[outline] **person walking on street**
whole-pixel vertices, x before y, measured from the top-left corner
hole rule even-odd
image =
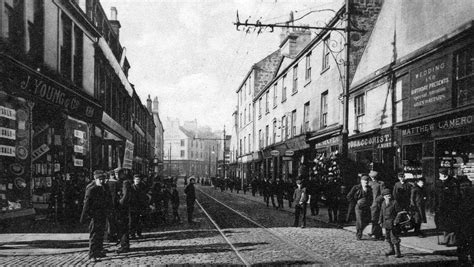
[[[427,222],[426,218],[425,207],[425,202],[426,196],[423,188],[424,186],[424,178],[420,178],[415,181],[415,186],[412,187],[410,201],[410,209],[415,212],[413,217],[414,221],[414,233],[420,237],[426,237],[421,231],[421,224]]]
[[[122,188],[120,193],[120,197],[118,203],[118,221],[119,229],[120,246],[117,251],[118,254],[128,252],[130,248],[129,237],[130,208],[131,194],[131,184],[128,178],[125,174],[123,169],[117,168],[115,171],[120,183]]]
[[[321,189],[319,183],[318,185],[317,177],[313,174],[311,175],[310,176],[310,181],[309,179],[307,190],[309,195],[311,195],[310,207],[311,215],[314,216],[319,214],[319,210],[318,201],[320,200],[321,196]]]
[[[385,186],[384,182],[379,180],[379,176],[377,171],[369,171],[369,176],[371,179],[369,182],[369,186],[371,187],[373,195],[373,202],[370,208],[371,210],[371,219],[372,227],[370,236],[371,236],[376,240],[383,240],[383,236],[382,229],[379,223],[378,223],[380,215],[380,211],[382,202],[381,199],[378,202],[377,199],[381,194]]]
[[[109,194],[104,186],[106,176],[102,170],[97,170],[93,173],[95,184],[87,187],[85,195],[83,208],[80,219],[81,223],[85,222],[86,218],[87,217],[91,219],[89,227],[90,234],[89,239],[89,259],[92,261],[98,261],[99,258],[106,257],[106,255],[103,250],[103,246],[107,214],[110,208],[110,203]]]
[[[367,174],[363,174],[360,179],[360,184],[353,186],[347,196],[348,201],[354,201],[356,204],[354,209],[356,217],[356,227],[357,231],[356,236],[357,240],[361,240],[362,238],[363,231],[368,224],[371,220],[371,214],[370,207],[372,203],[373,199],[373,195],[371,189],[368,185],[369,176]]]
[[[113,170],[109,172],[109,179],[106,180],[106,186],[109,192],[110,196],[111,204],[111,208],[109,213],[107,217],[107,235],[108,241],[113,243],[117,242],[118,238],[118,233],[117,212],[119,195],[119,191],[118,182],[115,175],[115,171]]]
[[[142,182],[141,175],[137,174],[134,177],[134,182],[131,188],[131,207],[130,211],[131,215],[130,228],[130,234],[132,239],[139,238],[143,238],[142,233],[143,216],[147,205],[147,197],[146,193],[147,191],[145,186]]]
[[[391,193],[389,189],[385,189],[381,192],[384,199],[382,203],[381,208],[380,215],[378,223],[380,223],[386,232],[386,239],[391,249],[385,254],[387,256],[394,255],[398,258],[402,257],[400,249],[400,245],[399,230],[397,226],[399,222],[397,216],[398,212],[402,211],[401,208],[396,201],[392,197]]]
[[[283,201],[284,189],[284,185],[281,179],[277,178],[276,180],[275,187],[275,192],[277,200],[277,209],[283,209]]]
[[[297,187],[294,191],[293,198],[295,202],[295,218],[293,226],[298,228],[300,220],[300,213],[302,216],[302,223],[301,227],[303,228],[306,227],[306,213],[307,203],[311,201],[310,200],[306,192],[306,188],[302,188],[302,181],[298,179],[296,182]]]
[[[188,219],[188,223],[194,223],[193,219],[194,203],[196,199],[194,183],[195,183],[195,179],[193,178],[191,178],[188,185],[186,187],[184,191],[186,195],[187,215]]]
[[[335,177],[333,173],[329,173],[327,178],[328,180],[325,187],[325,192],[328,211],[329,222],[337,222],[338,220],[338,213],[340,202],[341,187],[342,183]]]
[[[458,221],[456,219],[459,213],[458,209],[461,201],[460,187],[455,178],[448,173],[448,169],[444,168],[439,170],[439,182],[436,189],[435,208],[435,223],[437,228],[443,232],[443,241],[440,243],[447,246],[456,246],[456,235],[455,231],[457,228]]]
[[[178,211],[180,202],[179,198],[179,194],[177,190],[176,184],[173,184],[172,186],[171,201],[173,212],[173,219],[174,223],[181,223]]]
[[[406,180],[404,173],[399,173],[398,176],[399,181],[394,185],[393,190],[393,197],[398,204],[402,210],[408,211],[409,206],[410,202],[411,186]]]
[[[267,207],[269,207],[269,203],[270,189],[270,183],[267,178],[264,178],[264,182],[263,180],[261,187],[262,185],[262,192],[264,200],[265,203]]]

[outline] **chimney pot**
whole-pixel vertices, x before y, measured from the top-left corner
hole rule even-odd
[[[117,9],[116,7],[112,7],[110,8],[111,12],[111,20],[117,20],[117,12],[118,14]]]

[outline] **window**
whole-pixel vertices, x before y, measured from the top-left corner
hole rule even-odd
[[[281,128],[280,126],[281,130],[281,139],[282,141],[286,139],[285,132],[286,131],[285,128],[285,124],[286,116],[282,116],[281,123]]]
[[[270,126],[266,125],[265,132],[265,146],[268,146],[269,144],[269,127]]]
[[[251,138],[249,133],[248,136],[248,152],[251,152]]]
[[[192,150],[191,152],[191,158],[195,157],[194,156],[194,154]]]
[[[329,41],[330,35],[329,35],[324,39],[323,43],[323,47],[322,64],[322,69],[323,71],[329,68],[330,51],[329,48]]]
[[[251,85],[251,79],[252,77],[250,73],[248,80],[248,93],[250,96],[252,91],[251,88],[252,83]]]
[[[296,93],[298,89],[298,65],[295,65],[293,68],[293,84],[292,93]]]
[[[323,128],[327,127],[327,123],[328,105],[328,100],[327,102],[328,95],[328,91],[326,91],[321,94],[321,128]]]
[[[304,108],[304,132],[306,132],[310,130],[309,127],[309,114],[310,106],[310,102],[306,102],[308,103],[305,103]]]
[[[239,144],[239,155],[242,155],[242,139],[240,139]]]
[[[265,104],[266,113],[270,112],[269,111],[269,91],[267,91],[265,96],[266,98],[266,106]]]
[[[239,124],[241,128],[242,126],[242,113],[239,114],[240,118],[240,123]]]
[[[246,137],[244,137],[243,148],[244,152],[243,150],[244,155],[246,152],[246,141],[247,141]]]
[[[251,113],[251,103],[249,103],[248,116],[248,120],[250,123],[252,119],[250,118],[252,118]]]
[[[61,16],[62,22],[62,41],[60,58],[61,68],[61,73],[66,79],[71,79],[72,61],[72,22],[68,16],[63,12]]]
[[[277,105],[277,89],[278,83],[275,83],[273,87],[273,107],[275,108]]]
[[[243,121],[244,126],[246,124],[246,120],[247,110],[248,109],[244,108]]]
[[[282,101],[283,103],[286,99],[286,92],[287,90],[285,82],[286,78],[286,75],[284,75],[282,79]]]
[[[74,29],[74,36],[75,46],[74,59],[73,57],[74,63],[74,69],[73,76],[74,82],[77,86],[82,87],[82,83],[83,75],[82,71],[83,69],[83,34],[79,27],[75,26]]]
[[[262,131],[260,128],[258,136],[258,147],[259,149],[262,148]]]
[[[277,122],[275,118],[273,121],[273,143],[276,143],[277,131]]]
[[[185,141],[186,140],[182,139],[179,141],[181,142],[181,146],[184,147],[185,145]]]
[[[307,81],[311,80],[311,57],[312,53],[311,52],[306,55],[306,63],[305,76],[305,80]]]
[[[242,90],[241,90],[243,94],[244,102],[246,99],[246,95],[247,91],[246,86],[247,88],[246,84],[246,82],[243,86]]]
[[[285,140],[288,139],[289,133],[289,119],[287,115],[285,118]]]
[[[292,137],[296,136],[296,110],[293,110],[291,114],[291,137]]]
[[[354,100],[355,106],[355,130],[359,131],[363,131],[364,127],[364,116],[365,114],[364,95],[358,95],[360,96],[356,96]]]
[[[474,102],[474,90],[471,88],[474,83],[474,50],[472,46],[463,49],[455,55],[456,77],[455,84],[457,101],[457,105],[461,106],[472,103]]]
[[[261,108],[262,102],[262,98],[259,98],[258,105],[258,114],[260,118],[262,113],[260,112],[262,111]]]

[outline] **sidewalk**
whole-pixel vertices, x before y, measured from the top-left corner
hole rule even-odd
[[[456,252],[456,247],[447,247],[443,245],[438,245],[438,237],[442,239],[442,236],[437,236],[433,217],[427,216],[428,223],[422,224],[421,228],[426,235],[425,239],[417,236],[410,236],[413,232],[409,232],[406,236],[401,236],[401,245],[405,247],[411,248],[428,253],[437,254],[451,254]],[[319,214],[315,216],[311,215],[308,208],[307,218],[308,218],[324,222],[339,228],[356,233],[355,222],[344,224],[329,223],[327,208],[320,204],[319,207]],[[250,191],[244,195],[242,190],[238,194],[234,191],[232,194],[228,189],[225,193],[231,194],[253,201],[258,202],[264,205],[263,199],[264,198],[257,193],[254,198]],[[294,213],[294,208],[288,208],[288,201],[284,200],[284,211]],[[366,236],[370,233],[371,227],[370,225],[363,231]],[[269,208],[272,208],[271,199]]]

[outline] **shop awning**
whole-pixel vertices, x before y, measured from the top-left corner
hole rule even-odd
[[[329,138],[333,136],[340,135],[341,133],[342,127],[341,125],[337,125],[339,126],[332,127],[322,130],[321,130],[309,135],[306,139],[306,142],[315,142],[320,141],[320,140]]]

